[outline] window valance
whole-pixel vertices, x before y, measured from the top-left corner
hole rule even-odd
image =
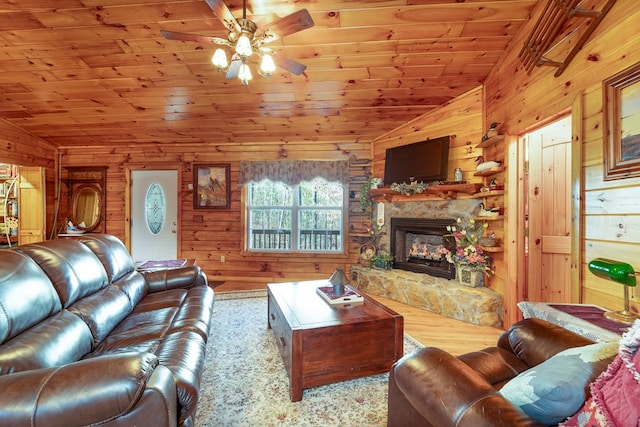
[[[333,161],[305,161],[285,160],[283,161],[244,161],[240,162],[240,168],[238,180],[238,185],[243,186],[253,181],[256,182],[266,179],[282,182],[288,185],[296,185],[303,181],[310,181],[318,177],[323,178],[330,182],[339,182],[344,185],[348,185],[349,181],[349,160]]]

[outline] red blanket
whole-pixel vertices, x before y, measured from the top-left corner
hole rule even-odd
[[[640,320],[637,320],[623,336],[615,359],[607,368],[590,386],[591,396],[585,403],[583,408],[559,426],[566,427],[640,427],[640,356],[639,352],[640,344]]]
[[[607,369],[591,386],[591,392],[596,406],[610,425],[621,427],[635,427],[640,426],[640,355],[638,351],[640,344],[640,321],[636,321],[629,331],[622,336],[617,356]]]

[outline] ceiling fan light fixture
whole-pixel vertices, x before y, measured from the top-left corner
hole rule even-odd
[[[250,69],[250,68],[247,63],[242,63],[239,70],[238,74],[238,78],[239,78],[242,84],[246,86],[251,79],[252,81],[252,75]]]
[[[267,53],[266,53],[262,55],[262,58],[260,68],[261,74],[268,77],[272,75],[276,68],[275,64],[271,55]]]
[[[314,26],[313,19],[307,9],[301,9],[267,24],[259,31],[256,23],[247,18],[247,0],[242,0],[242,17],[235,18],[223,0],[206,0],[207,4],[228,31],[226,39],[218,37],[161,30],[161,34],[167,39],[203,43],[212,43],[224,46],[228,50],[216,49],[210,60],[218,72],[226,72],[226,78],[230,79],[238,77],[243,85],[247,85],[252,78],[252,74],[248,64],[250,61],[256,65],[258,75],[265,77],[271,76],[277,66],[296,75],[302,74],[307,67],[278,53],[274,60],[274,52],[261,46],[271,42]],[[255,55],[260,57],[260,64],[250,58]],[[227,59],[226,53],[230,53],[230,60]]]
[[[214,52],[214,54],[212,57],[212,62],[215,67],[216,67],[217,71],[221,72],[227,69],[228,65],[228,61],[227,58],[226,53],[223,49],[219,48]]]
[[[235,49],[238,54],[243,57],[247,57],[251,56],[253,52],[250,39],[246,34],[241,34],[237,41]]]

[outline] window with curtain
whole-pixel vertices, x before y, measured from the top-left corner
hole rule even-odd
[[[291,251],[321,253],[343,253],[345,232],[344,225],[347,202],[346,187],[341,180],[348,179],[348,162],[242,162],[239,182],[246,187],[246,248],[251,251]],[[341,177],[346,171],[346,177]]]

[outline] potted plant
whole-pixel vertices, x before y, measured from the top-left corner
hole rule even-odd
[[[386,270],[390,270],[393,266],[394,257],[390,254],[382,251],[380,251],[375,254],[371,260],[371,265],[377,268]]]

